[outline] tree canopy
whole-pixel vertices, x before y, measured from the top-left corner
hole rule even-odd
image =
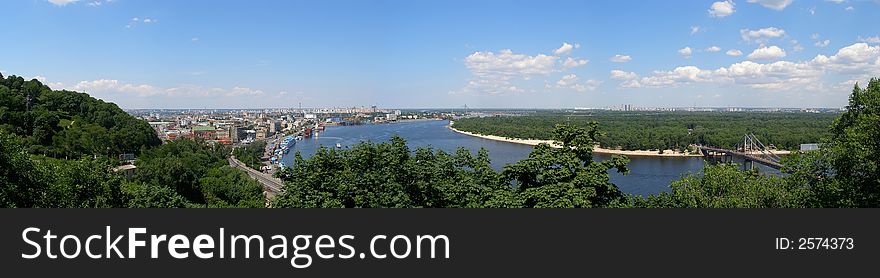
[[[421,148],[411,151],[401,137],[395,137],[385,143],[361,143],[348,149],[340,150],[321,148],[310,158],[304,160],[297,152],[294,165],[279,174],[285,182],[285,192],[275,198],[274,207],[601,207],[622,200],[624,196],[609,179],[607,170],[614,169],[626,173],[627,158],[617,156],[610,160],[599,162],[592,161],[592,146],[598,133],[594,124],[587,128],[559,126],[553,136],[563,148],[554,148],[546,144],[538,145],[528,158],[507,166],[499,173],[490,167],[488,152],[482,149],[475,155],[463,148],[452,154],[429,148]]]
[[[754,134],[766,144],[772,144],[779,149],[798,150],[799,144],[810,143],[818,143],[823,136],[829,135],[828,127],[837,115],[833,113],[710,112],[590,111],[574,112],[542,111],[533,114],[518,116],[500,116],[477,118],[469,118],[456,120],[454,125],[456,129],[475,133],[525,139],[551,139],[555,125],[562,124],[585,127],[592,122],[598,122],[599,129],[604,133],[596,139],[601,147],[611,149],[636,150],[657,150],[664,149],[682,150],[691,144],[698,144],[726,148],[730,148],[741,141],[745,134]]]
[[[113,156],[124,153],[138,153],[142,147],[158,146],[161,142],[149,124],[133,117],[113,104],[96,99],[84,93],[63,90],[59,91],[52,90],[35,79],[27,81],[19,76],[14,75],[0,79],[0,130],[20,136],[29,152],[57,158],[78,158],[84,156]]]

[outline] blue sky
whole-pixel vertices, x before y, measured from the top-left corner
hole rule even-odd
[[[0,45],[0,70],[5,75],[15,74],[40,80],[54,88],[83,91],[126,108],[242,108],[287,107],[334,107],[371,106],[406,108],[451,107],[540,108],[605,107],[626,104],[655,107],[842,107],[854,83],[880,76],[880,26],[877,22],[880,0],[601,1],[245,1],[23,0],[0,2],[4,41]]]

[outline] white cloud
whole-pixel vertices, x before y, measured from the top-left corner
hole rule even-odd
[[[623,63],[628,62],[632,60],[631,56],[627,55],[622,55],[618,54],[616,55],[615,55],[609,59],[610,61],[618,63]]]
[[[558,81],[556,83],[557,86],[564,87],[570,86],[577,82],[578,81],[578,77],[574,74],[569,74],[564,76]]]
[[[559,57],[542,54],[531,56],[524,54],[515,54],[509,49],[503,49],[499,53],[487,52],[476,52],[465,58],[466,67],[479,76],[484,76],[495,75],[513,77],[515,76],[527,78],[533,75],[548,74],[554,71],[554,67]]]
[[[832,68],[836,70],[849,72],[853,70],[859,71],[867,69],[874,71],[880,71],[880,46],[870,46],[865,43],[858,43],[839,49],[838,52],[830,57],[826,57],[823,55],[818,55],[813,61],[824,66]]]
[[[200,41],[200,38],[198,37],[193,37],[192,39],[191,37],[191,42],[196,42]]]
[[[464,61],[466,68],[470,70],[473,76],[466,87],[460,92],[450,92],[454,94],[467,92],[472,93],[484,93],[492,95],[524,92],[525,90],[513,84],[513,80],[528,80],[535,75],[547,75],[560,70],[557,66],[558,56],[539,54],[534,56],[514,53],[508,48],[496,53],[489,51],[484,52],[478,51],[466,57]],[[575,64],[581,61],[574,61]]]
[[[592,91],[598,88],[599,85],[601,85],[601,81],[591,79],[584,82],[579,82],[579,78],[574,74],[569,74],[564,76],[558,81],[556,83],[556,88],[565,88],[574,90],[580,92]]]
[[[45,83],[47,81],[46,77],[40,76],[35,76],[30,79],[35,79],[41,82],[41,83]]]
[[[826,47],[830,44],[830,40],[829,40],[825,39],[827,40],[821,41],[822,40],[815,42],[815,46],[822,48]]]
[[[686,58],[688,58],[692,55],[693,51],[690,47],[686,47],[681,49],[680,50],[679,48],[678,53]]]
[[[713,77],[713,72],[708,70],[702,70],[694,66],[684,66],[682,67],[678,67],[671,71],[655,71],[653,76],[644,77],[639,80],[639,84],[642,86],[651,87],[658,87],[677,86],[680,84],[687,84],[695,82],[703,82],[710,81]]]
[[[832,2],[836,4],[841,4],[846,2],[846,0],[826,0],[826,2]]]
[[[836,54],[829,57],[822,55],[818,55],[811,60],[802,62],[780,61],[765,64],[748,61],[741,62],[713,70],[702,69],[692,66],[678,67],[670,71],[655,71],[653,75],[621,83],[620,87],[630,87],[634,84],[644,87],[673,87],[695,83],[736,84],[754,88],[774,90],[803,89],[823,89],[822,78],[828,72],[851,75],[853,80],[866,80],[871,76],[880,75],[880,46],[870,46],[865,43],[857,43],[840,49]],[[631,78],[637,75],[618,72],[611,75]],[[625,80],[623,77],[615,79]]]
[[[150,85],[137,85],[120,82],[114,79],[97,79],[99,80],[85,81],[81,81],[72,87],[66,89],[91,93],[128,93],[135,94],[139,96],[150,96],[162,94],[161,90]]]
[[[554,51],[555,54],[558,55],[570,54],[572,50],[576,48],[580,48],[580,44],[577,44],[573,45],[566,42],[564,42],[562,46],[555,50]]]
[[[575,85],[571,88],[579,92],[593,91],[595,90],[601,85],[602,81],[590,79],[582,83],[575,84]]]
[[[737,49],[729,49],[725,54],[729,56],[739,56],[743,55],[742,51],[741,51]]]
[[[623,80],[630,80],[638,78],[637,74],[633,72],[628,72],[620,70],[613,70],[610,72],[610,76],[612,79]]]
[[[701,28],[700,26],[691,26],[690,29],[691,29],[690,33],[693,34],[700,32]]]
[[[68,4],[74,3],[80,0],[49,0],[47,1],[57,6],[64,6]]]
[[[223,94],[226,96],[260,96],[265,94],[262,90],[258,90],[245,87],[234,87],[234,88]]]
[[[710,7],[708,11],[709,15],[713,17],[725,17],[730,15],[735,12],[735,5],[732,1],[728,0],[721,2],[714,2]]]
[[[741,36],[743,40],[748,42],[750,41],[763,42],[770,38],[779,38],[785,36],[786,34],[785,30],[779,28],[773,27],[769,27],[756,30],[742,29],[740,30]]]
[[[847,11],[853,11],[854,9],[854,7],[853,6],[849,6],[844,9]]]
[[[583,59],[575,59],[571,57],[568,57],[563,63],[563,68],[567,69],[581,66],[585,65],[590,61]]]
[[[95,92],[102,93],[128,93],[135,94],[139,96],[151,96],[161,94],[161,90],[151,85],[135,85],[121,82],[117,80],[99,79],[100,80],[86,81],[81,81],[69,89],[76,91],[83,91],[89,93]]]
[[[786,56],[786,52],[782,49],[777,46],[771,46],[767,47],[762,47],[755,50],[747,56],[749,59],[758,60],[772,60],[782,58]]]
[[[810,38],[814,40],[816,40],[820,38],[820,35],[817,33],[813,33],[815,34],[811,34]]]
[[[880,44],[880,36],[868,37],[864,38],[860,36],[858,37],[858,41],[863,42],[876,44]]]
[[[793,2],[793,0],[747,0],[747,2],[752,3],[757,3],[764,7],[769,8],[775,10],[781,11]]]
[[[710,52],[718,52],[722,49],[720,47],[716,46],[713,46],[706,48],[705,51]]]
[[[190,85],[186,85],[167,88],[162,88],[146,84],[134,84],[122,82],[114,79],[98,79],[100,80],[82,81],[73,86],[65,88],[69,90],[85,92],[93,95],[97,97],[107,97],[133,95],[139,97],[170,96],[174,97],[187,96],[212,98],[223,97],[235,97],[262,96],[266,94],[261,90],[238,86],[228,89],[213,87],[207,87]]]

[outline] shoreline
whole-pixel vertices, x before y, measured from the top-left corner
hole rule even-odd
[[[614,154],[632,156],[668,157],[702,157],[702,154],[698,153],[685,153],[675,152],[671,150],[665,150],[663,154],[658,153],[658,151],[638,150],[632,151],[607,149],[594,146],[593,153],[604,154]],[[560,146],[556,144],[551,140],[527,139],[509,138],[492,135],[484,135],[463,131],[456,129],[450,125],[446,127],[455,132],[466,135],[489,140],[534,146],[543,143],[550,144],[552,147],[559,148]]]

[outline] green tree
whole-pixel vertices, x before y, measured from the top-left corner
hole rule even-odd
[[[599,162],[592,160],[592,149],[599,135],[597,123],[591,123],[588,128],[560,125],[554,131],[554,139],[559,148],[555,148],[547,144],[541,144],[535,147],[527,158],[504,168],[503,175],[516,183],[516,189],[523,206],[543,208],[550,207],[597,207],[606,206],[625,197],[616,186],[610,182],[607,170],[614,169],[623,174],[629,173],[626,165],[629,161],[626,157],[614,155],[611,159]]]
[[[0,206],[5,207],[35,207],[41,205],[42,197],[43,193],[48,186],[43,174],[24,150],[20,142],[13,136],[0,131]]]
[[[206,203],[208,207],[225,207],[256,208],[265,207],[265,200],[262,191],[262,186],[242,171],[228,166],[222,166],[222,167],[210,169],[204,178],[200,179],[201,188],[205,197]]]
[[[806,162],[799,158],[794,168],[799,175],[795,177],[809,182],[816,192],[816,201],[819,206],[830,207],[880,207],[880,146],[880,98],[880,79],[872,78],[864,89],[855,85],[845,112],[831,125],[831,138],[821,145],[821,151]]]
[[[670,184],[671,192],[665,192],[645,198],[634,197],[636,207],[661,208],[665,207],[686,208],[790,208],[806,207],[811,193],[803,184],[789,182],[784,177],[766,176],[753,172],[740,170],[739,166],[734,164],[706,165],[701,175],[689,175],[680,180],[674,181]]]

